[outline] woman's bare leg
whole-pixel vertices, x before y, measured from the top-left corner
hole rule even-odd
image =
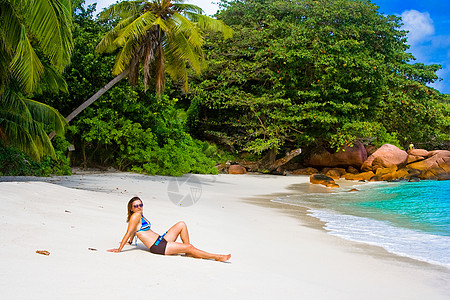
[[[193,245],[189,244],[172,242],[168,242],[166,248],[165,254],[167,255],[184,253],[191,256],[195,258],[209,259],[213,259],[217,261],[226,261],[230,259],[231,255],[231,254],[226,255],[214,254],[203,251],[196,248]]]
[[[174,242],[177,240],[178,236],[180,236],[183,243],[186,244],[190,244],[189,233],[186,225],[185,222],[181,221],[174,225],[169,229],[164,237],[168,242]]]

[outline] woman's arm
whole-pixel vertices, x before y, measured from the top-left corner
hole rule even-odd
[[[135,233],[133,233],[130,237],[128,241],[128,244],[132,245],[133,240],[135,236]]]
[[[121,252],[121,251],[127,242],[130,237],[134,237],[137,225],[140,219],[140,214],[138,213],[134,213],[131,217],[129,221],[127,231],[122,240],[120,244],[119,248],[111,249],[106,251],[113,252]]]

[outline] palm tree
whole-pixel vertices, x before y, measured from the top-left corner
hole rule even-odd
[[[56,110],[44,104],[28,99],[24,95],[32,93],[41,84],[45,81],[46,86],[53,89],[64,89],[65,85],[60,74],[70,61],[70,54],[73,46],[71,33],[72,11],[70,0],[0,0],[0,142],[6,145],[15,146],[39,161],[44,153],[54,155],[54,151],[44,129],[55,130],[59,133],[63,132],[65,120]]]
[[[166,72],[172,79],[182,81],[184,90],[188,88],[188,64],[197,74],[206,66],[202,49],[204,42],[202,35],[202,30],[218,31],[223,33],[224,38],[232,37],[232,29],[219,20],[202,15],[202,9],[197,6],[180,2],[175,3],[170,0],[155,0],[151,1],[141,0],[139,1],[125,1],[112,5],[101,13],[99,18],[105,20],[114,20],[118,22],[116,26],[103,37],[96,49],[98,53],[111,53],[118,50],[113,72],[117,77],[81,105],[66,118],[68,122],[97,99],[117,82],[128,75],[130,83],[134,85],[138,83],[140,72],[143,72],[143,80],[145,91],[152,81],[156,87],[156,92],[159,98],[164,90]]]
[[[0,96],[11,76],[15,78],[24,92],[30,94],[36,87],[39,80],[44,73],[45,68],[34,47],[36,46],[49,62],[58,72],[62,72],[65,66],[69,64],[71,51],[73,46],[71,34],[72,12],[70,0],[0,0],[0,54],[0,71]]]
[[[0,106],[0,139],[7,145],[13,146],[26,153],[35,160],[39,161],[43,154],[48,154],[54,157],[55,155],[53,147],[45,129],[54,130],[56,133],[63,134],[65,125],[67,124],[63,116],[59,114],[57,110],[47,105],[27,98],[13,88],[7,87],[1,97]]]

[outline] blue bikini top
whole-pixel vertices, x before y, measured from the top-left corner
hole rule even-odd
[[[151,223],[143,216],[141,216],[141,219],[142,223],[141,228],[136,232],[144,231],[148,231],[151,227]]]

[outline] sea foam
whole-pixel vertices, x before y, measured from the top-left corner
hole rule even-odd
[[[422,261],[443,266],[450,268],[450,237],[447,236],[435,235],[410,229],[392,226],[389,222],[376,220],[367,218],[341,214],[331,211],[324,210],[310,209],[310,215],[317,218],[326,223],[325,228],[330,234],[354,241],[382,247],[392,253]]]

